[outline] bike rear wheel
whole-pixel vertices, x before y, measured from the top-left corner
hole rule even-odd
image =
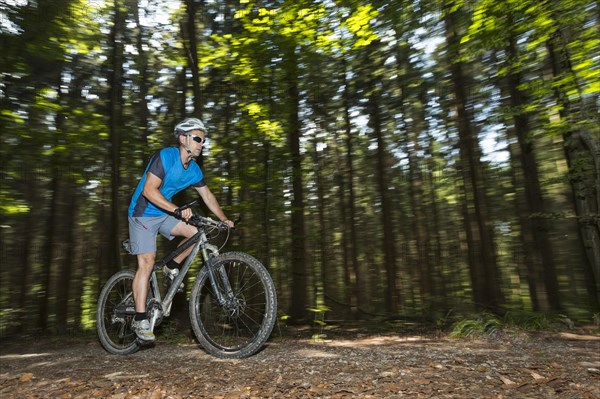
[[[276,318],[277,303],[275,286],[267,270],[258,260],[247,254],[236,252],[231,252],[218,255],[210,260],[210,266],[203,267],[197,277],[190,295],[189,310],[191,324],[195,335],[202,347],[212,355],[223,358],[243,358],[251,356],[260,350],[272,332]],[[216,287],[212,285],[209,276],[209,267],[214,271]],[[214,288],[219,290],[226,301],[220,304]],[[225,292],[227,286],[231,287],[231,293]]]
[[[135,352],[139,350],[139,346],[137,342],[137,337],[131,326],[131,322],[135,314],[135,308],[132,290],[132,283],[135,273],[133,270],[123,270],[111,276],[102,289],[100,293],[97,305],[96,328],[99,339],[103,347],[109,352],[113,354],[127,355]]]

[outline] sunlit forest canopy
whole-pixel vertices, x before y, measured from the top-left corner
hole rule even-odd
[[[149,156],[164,146],[174,146],[173,126],[185,117],[200,117],[208,126],[208,143],[199,161],[209,186],[229,214],[243,217],[228,250],[244,250],[267,265],[277,285],[281,317],[287,321],[419,318],[430,320],[477,311],[558,313],[589,322],[600,307],[600,7],[592,0],[293,1],[215,0],[4,0],[0,5],[0,218],[0,335],[29,330],[58,332],[93,328],[97,293],[108,277],[117,270],[136,267],[135,257],[125,254],[120,244],[127,236],[127,206]],[[195,196],[192,189],[174,199],[179,205]],[[159,237],[159,253],[174,245]]]

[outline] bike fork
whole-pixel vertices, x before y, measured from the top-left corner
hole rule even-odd
[[[230,285],[229,280],[224,267],[216,267],[211,260],[207,261],[206,267],[208,271],[210,283],[215,294],[217,298],[219,305],[224,306],[228,303],[228,299],[233,298],[233,291]],[[218,284],[217,281],[220,281],[221,284]],[[217,269],[215,274],[215,268]]]

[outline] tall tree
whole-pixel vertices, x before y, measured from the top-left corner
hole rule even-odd
[[[187,66],[192,74],[193,102],[194,111],[196,116],[202,116],[203,112],[203,102],[198,61],[198,50],[197,23],[196,18],[198,9],[202,9],[205,1],[189,0],[185,0],[186,17],[184,33],[185,32],[184,46],[187,58]],[[186,94],[184,90],[184,95]]]
[[[300,149],[301,128],[299,111],[300,101],[298,84],[299,74],[297,67],[296,43],[288,39],[285,48],[285,80],[287,87],[288,101],[287,105],[288,119],[287,124],[289,153],[290,154],[292,190],[291,213],[291,238],[292,242],[291,253],[292,287],[292,299],[290,314],[295,320],[303,320],[306,316],[306,308],[308,304],[307,293],[307,273],[306,242],[303,174],[302,169],[302,155]]]
[[[571,32],[564,32],[560,25],[558,29],[554,32],[546,43],[548,50],[553,77],[556,103],[560,105],[560,130],[564,131],[563,135],[565,142],[565,153],[569,167],[570,182],[573,188],[575,210],[578,216],[578,225],[588,262],[584,267],[589,282],[588,289],[590,295],[595,290],[595,297],[591,295],[592,305],[596,308],[600,302],[600,219],[598,215],[600,211],[600,189],[597,184],[600,174],[600,135],[597,126],[589,125],[582,120],[582,113],[585,108],[581,97],[572,100],[566,90],[582,91],[578,84],[567,45],[562,39]],[[595,280],[595,284],[590,283]]]
[[[451,79],[450,84],[453,96],[454,106],[454,123],[458,133],[458,144],[460,155],[460,170],[462,181],[464,200],[463,208],[464,216],[464,226],[467,239],[469,264],[471,276],[471,287],[473,291],[473,299],[477,307],[496,311],[500,310],[503,303],[503,298],[500,288],[500,278],[496,260],[496,249],[493,236],[493,229],[488,210],[488,202],[485,189],[484,168],[480,161],[481,153],[476,133],[473,129],[472,116],[469,112],[469,99],[467,95],[468,79],[467,64],[461,59],[460,38],[460,33],[462,21],[466,16],[458,3],[450,0],[445,2],[444,13],[444,22],[446,31],[447,55]]]
[[[139,130],[139,140],[145,153],[148,155],[144,157],[144,165],[150,156],[147,153],[149,131],[150,115],[148,107],[149,76],[150,74],[146,40],[147,30],[145,26],[141,23],[141,19],[140,6],[138,0],[128,0],[130,11],[133,16],[136,25],[135,40],[136,55],[135,60],[136,66],[140,75],[136,80],[139,91],[136,101],[138,107],[136,129]]]
[[[512,122],[508,130],[509,135],[513,177],[516,193],[516,208],[521,228],[521,235],[523,258],[523,263],[528,272],[528,282],[533,309],[537,311],[558,310],[560,306],[558,288],[556,277],[552,247],[548,233],[547,219],[539,216],[546,212],[544,205],[537,163],[534,151],[534,141],[531,134],[530,119],[530,113],[526,112],[527,104],[527,99],[521,88],[523,81],[522,74],[517,66],[519,57],[515,35],[510,35],[507,39],[506,55],[510,63],[514,65],[507,68],[509,71],[505,79],[507,93],[508,105],[512,115]]]
[[[388,176],[389,166],[389,155],[383,129],[384,124],[381,113],[381,81],[375,78],[372,82],[372,88],[368,96],[368,112],[370,117],[369,123],[374,133],[377,146],[376,155],[376,174],[380,211],[380,221],[383,228],[383,232],[382,251],[384,255],[384,261],[386,273],[387,283],[385,291],[385,309],[388,313],[392,313],[396,312],[401,301],[401,294],[398,290],[397,283],[397,278],[396,247],[393,233],[391,197],[388,190],[390,185]]]
[[[512,179],[515,191],[515,207],[519,225],[520,246],[517,266],[522,270],[527,279],[533,309],[546,311],[559,309],[559,295],[555,269],[555,258],[552,247],[548,219],[540,216],[547,214],[548,210],[545,205],[538,164],[535,153],[536,139],[535,131],[532,127],[535,115],[530,105],[531,99],[526,90],[529,74],[538,72],[529,70],[532,66],[522,54],[522,47],[518,43],[521,36],[527,33],[533,21],[523,20],[522,15],[529,15],[524,11],[533,4],[523,3],[483,1],[478,5],[467,34],[472,47],[494,54],[493,59],[497,59],[501,69],[492,68],[489,80],[498,83],[503,97],[504,109],[508,110],[506,117],[508,148],[510,155]]]
[[[343,163],[344,167],[340,171],[340,183],[343,229],[344,266],[346,270],[352,274],[353,279],[346,279],[355,283],[349,285],[354,289],[348,291],[348,295],[352,294],[357,301],[357,308],[365,305],[359,302],[360,295],[361,277],[359,269],[358,242],[356,221],[357,217],[356,193],[354,179],[356,179],[353,159],[354,157],[354,136],[350,119],[351,97],[351,93],[350,82],[347,76],[349,72],[348,67],[348,63],[343,58],[341,71],[343,84],[342,104],[343,110],[343,142],[345,146],[345,150]],[[350,296],[345,301],[351,303]]]
[[[120,230],[121,216],[121,173],[120,169],[121,163],[121,151],[123,115],[123,57],[124,45],[125,11],[122,0],[113,0],[113,19],[109,37],[110,52],[108,80],[109,84],[108,93],[108,120],[110,139],[110,163],[111,187],[110,194],[111,200],[110,204],[111,226],[108,241],[109,264],[105,269],[115,271],[121,269],[121,235]]]

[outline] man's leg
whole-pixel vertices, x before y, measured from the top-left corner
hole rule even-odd
[[[195,227],[190,225],[183,222],[179,222],[171,231],[171,235],[176,236],[184,237],[185,238],[178,244],[181,245],[188,240],[192,236],[197,233],[198,229]],[[190,247],[177,257],[173,259],[179,264],[187,257],[192,250],[192,247]]]
[[[146,341],[154,341],[155,338],[153,333],[150,329],[150,324],[147,317],[146,310],[146,304],[149,280],[155,260],[156,252],[149,252],[151,253],[137,254],[138,266],[132,285],[136,314],[132,325],[139,339]]]
[[[138,267],[132,285],[135,304],[135,309],[138,314],[146,311],[146,303],[149,280],[155,260],[156,252],[150,252],[152,253],[139,254],[137,255],[138,263]]]
[[[175,258],[170,260],[166,265],[164,270],[165,272],[165,277],[164,281],[165,287],[170,287],[170,285],[179,273],[181,263],[191,252],[193,248],[191,246]],[[180,246],[196,233],[198,230],[194,227],[180,221],[173,227],[169,233],[170,236],[185,237],[178,245]],[[178,288],[178,292],[182,292],[184,289],[184,285],[182,282]]]

